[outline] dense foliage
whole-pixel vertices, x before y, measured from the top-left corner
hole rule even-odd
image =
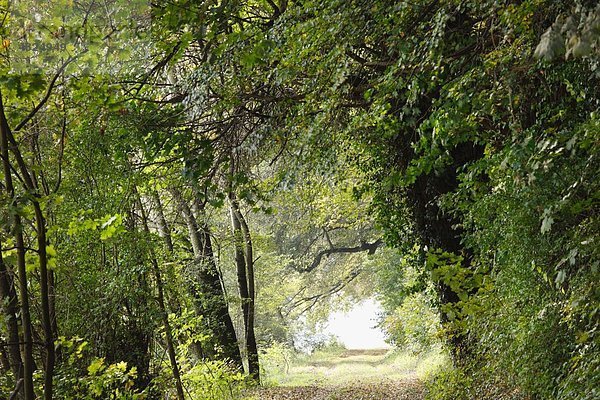
[[[599,83],[600,7],[589,1],[524,0],[520,1],[419,0],[413,1],[320,0],[170,1],[31,1],[0,1],[0,206],[0,301],[0,398],[47,399],[237,398],[245,384],[261,381],[260,355],[278,355],[285,361],[300,332],[326,319],[331,308],[376,295],[384,307],[382,322],[393,344],[416,353],[442,342],[454,365],[429,383],[431,399],[592,399],[600,396],[600,300],[598,255],[600,146]]]

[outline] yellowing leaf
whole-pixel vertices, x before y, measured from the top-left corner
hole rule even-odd
[[[95,375],[105,369],[104,362],[104,358],[96,358],[88,367],[88,374],[91,375]]]

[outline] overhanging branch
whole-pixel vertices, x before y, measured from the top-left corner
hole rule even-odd
[[[305,296],[293,301],[289,301],[286,305],[287,311],[285,316],[289,315],[292,311],[302,306],[303,307],[298,315],[302,315],[312,308],[321,300],[333,296],[341,291],[355,279],[359,276],[362,271],[361,267],[352,270],[349,274],[324,291],[311,296]],[[307,288],[303,288],[301,292],[305,290]]]
[[[76,56],[69,57],[58,69],[51,80],[43,98],[30,112],[14,129],[15,133],[21,130],[37,113],[46,103],[50,97],[56,84],[58,79],[62,74],[68,65],[83,53],[83,51],[80,55]]]
[[[303,269],[298,269],[299,272],[310,272],[317,268],[322,261],[323,257],[333,255],[331,254],[350,253],[357,253],[367,251],[369,255],[373,255],[378,248],[383,245],[383,239],[379,239],[372,243],[363,242],[359,245],[354,247],[334,247],[327,249],[322,250],[317,253],[312,263],[307,267]]]

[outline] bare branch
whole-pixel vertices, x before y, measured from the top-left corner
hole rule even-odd
[[[325,291],[308,297],[303,297],[288,305],[290,311],[286,314],[289,315],[291,311],[303,305],[305,305],[298,315],[302,315],[312,308],[318,302],[322,299],[332,296],[341,291],[349,284],[355,279],[359,276],[362,271],[360,268],[358,268],[351,271],[347,276],[340,280],[335,284],[331,287]],[[308,306],[304,304],[309,303]]]
[[[328,256],[332,254],[345,253],[356,253],[360,252],[367,251],[369,255],[374,254],[377,249],[383,244],[383,239],[379,239],[372,243],[362,242],[359,246],[351,247],[332,247],[328,249],[322,250],[318,252],[310,266],[306,268],[302,269],[296,269],[300,272],[310,272],[317,268],[320,264],[324,256]]]

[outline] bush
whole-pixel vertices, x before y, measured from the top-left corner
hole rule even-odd
[[[104,358],[93,358],[90,363],[86,355],[88,343],[79,338],[69,339],[61,337],[58,342],[64,357],[64,361],[59,367],[55,376],[55,397],[65,400],[141,400],[146,398],[146,394],[135,388],[135,380],[138,375],[135,367],[129,368],[125,362],[106,364]]]
[[[288,374],[292,363],[294,362],[297,356],[294,350],[284,344],[279,342],[275,342],[269,347],[263,350],[262,350],[260,358],[261,374],[261,380],[263,385],[269,385],[274,384],[278,381],[277,376]]]
[[[459,369],[449,368],[441,371],[437,374],[428,382],[427,391],[427,400],[472,400],[473,388],[473,383],[472,378]]]
[[[455,368],[448,365],[447,368],[441,369],[427,382],[427,400],[528,400],[529,398],[520,390],[514,387],[513,382],[510,381],[510,377],[500,371],[491,371],[485,368],[479,369],[475,367],[465,369],[463,368]]]
[[[438,318],[432,310],[424,293],[415,293],[406,297],[401,306],[396,308],[393,313],[387,315],[380,325],[386,333],[390,344],[406,349],[414,353],[419,353],[430,349],[437,341],[437,332],[439,327]]]
[[[182,379],[184,385],[191,398],[195,400],[210,400],[208,399],[230,400],[239,399],[243,390],[247,385],[246,378],[243,374],[230,366],[226,361],[204,361],[192,367],[183,374]]]

